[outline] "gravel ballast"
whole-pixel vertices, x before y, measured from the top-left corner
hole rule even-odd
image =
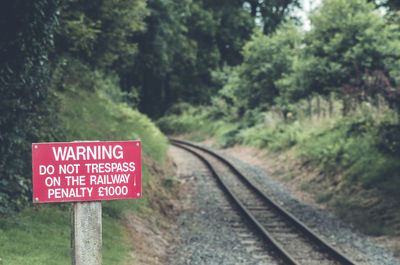
[[[194,156],[182,150],[175,147],[171,147],[170,154],[172,154],[178,170],[177,176],[181,182],[181,199],[186,201],[183,209],[177,219],[178,230],[176,231],[177,241],[170,251],[169,260],[170,264],[279,264],[275,259],[268,247],[244,221],[238,213],[237,209],[233,209],[231,204],[228,199],[221,190],[214,178],[206,167]]]

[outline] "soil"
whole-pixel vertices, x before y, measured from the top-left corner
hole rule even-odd
[[[172,244],[173,246],[175,241],[173,232],[176,228],[175,219],[183,206],[178,195],[180,184],[178,180],[173,177],[176,171],[175,165],[171,159],[167,159],[162,165],[148,157],[143,157],[143,162],[147,167],[150,172],[151,178],[150,182],[142,188],[147,192],[143,194],[146,197],[148,205],[138,212],[126,212],[122,220],[122,222],[127,232],[127,239],[130,244],[130,249],[129,257],[125,263],[126,265],[141,264],[166,264],[169,250]]]

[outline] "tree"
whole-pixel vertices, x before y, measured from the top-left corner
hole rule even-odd
[[[331,91],[343,92],[346,85],[356,85],[370,74],[376,72],[381,71],[394,81],[395,75],[399,68],[397,63],[400,55],[398,26],[387,22],[375,8],[373,3],[368,3],[364,0],[326,0],[320,8],[313,13],[311,17],[312,29],[305,36],[305,46],[292,74],[292,91],[304,96],[311,93],[327,94]]]
[[[209,12],[212,16],[215,29],[214,37],[214,42],[217,46],[218,50],[221,55],[221,59],[218,66],[221,66],[225,63],[232,66],[240,64],[242,61],[241,51],[245,43],[249,40],[255,25],[255,20],[247,10],[243,8],[243,1],[237,1],[226,0],[222,1],[203,0],[198,2],[198,3],[204,11]],[[192,35],[197,41],[204,41],[194,35],[198,29],[190,27],[193,32]]]
[[[368,2],[372,2],[376,4],[378,8],[379,7],[386,7],[390,9],[391,10],[399,10],[400,8],[400,2],[397,0],[386,0],[380,1],[372,0],[368,0]]]
[[[137,107],[138,92],[127,79],[123,78],[126,74],[127,69],[133,66],[138,47],[135,36],[145,29],[144,18],[148,15],[145,0],[118,0],[108,1],[96,0],[90,1],[62,0],[59,10],[60,16],[60,22],[55,35],[55,50],[53,54],[52,67],[53,65],[52,87],[59,91],[73,87],[90,90],[101,88],[114,100],[128,102],[133,107]],[[121,92],[120,87],[129,88]]]
[[[150,14],[146,21],[148,30],[135,38],[139,43],[139,52],[134,66],[126,73],[125,78],[131,81],[132,86],[138,87],[141,92],[141,97],[139,109],[153,117],[159,117],[168,107],[177,102],[184,101],[194,104],[207,103],[218,88],[212,83],[211,71],[227,62],[232,65],[241,62],[240,50],[245,41],[251,34],[254,24],[250,15],[245,11],[237,1],[226,1],[220,2],[201,0],[196,1],[152,0],[148,2]]]
[[[298,0],[275,0],[271,1],[261,0],[248,0],[243,2],[243,5],[248,8],[253,18],[258,19],[262,24],[264,35],[272,32],[279,26],[282,21],[287,18],[290,13],[295,7],[299,7],[300,5]]]
[[[56,54],[65,54],[80,59],[99,69],[121,68],[127,63],[132,63],[133,56],[137,50],[137,45],[132,39],[136,33],[143,30],[145,26],[143,19],[147,14],[146,5],[144,0],[123,0],[103,1],[99,0],[87,1],[63,0],[59,10],[60,14],[60,25],[57,30],[56,39]]]
[[[135,60],[135,65],[124,73],[124,78],[124,89],[128,90],[135,86],[140,92],[140,102],[139,109],[153,117],[158,117],[163,114],[166,109],[175,103],[183,101],[193,104],[207,104],[220,88],[212,79],[211,72],[226,65],[233,66],[239,65],[243,61],[242,48],[250,38],[257,21],[263,20],[264,32],[272,32],[289,12],[291,8],[297,5],[297,0],[262,1],[225,0],[219,1],[207,0],[185,1],[167,0],[151,0],[147,2],[151,14],[146,18],[147,30],[135,38],[139,43],[139,52]]]
[[[57,23],[56,9],[58,0],[34,0],[30,1],[18,0],[3,0],[0,5],[0,28],[1,32],[0,47],[0,147],[0,212],[6,211],[11,208],[20,206],[31,198],[31,176],[30,153],[31,143],[40,139],[51,139],[51,130],[47,131],[51,122],[50,116],[51,110],[47,100],[49,96],[48,85],[50,73],[48,66],[48,50],[52,47],[54,30]]]
[[[388,7],[392,10],[400,10],[400,2],[396,0],[387,0],[385,4],[384,5]]]
[[[233,73],[220,93],[228,95],[227,90],[234,90],[235,97],[240,105],[249,109],[254,109],[263,106],[267,108],[274,104],[275,100],[280,96],[281,92],[277,85],[284,76],[289,74],[298,48],[301,42],[301,35],[297,29],[292,23],[290,23],[280,26],[276,32],[267,36],[259,32],[255,32],[250,41],[243,47],[243,54],[244,58],[243,63],[235,68]]]
[[[184,22],[189,14],[189,1],[182,1],[178,4],[170,0],[150,0],[148,3],[149,16],[145,18],[146,30],[140,33],[136,34],[133,40],[138,43],[138,52],[134,58],[132,66],[126,67],[122,75],[122,90],[129,91],[134,87],[140,91],[140,102],[139,109],[143,112],[155,116],[159,115],[161,110],[165,109],[169,92],[169,84],[174,63],[180,63],[182,67],[187,67],[193,64],[195,54],[193,54],[194,44],[185,36],[187,29]]]

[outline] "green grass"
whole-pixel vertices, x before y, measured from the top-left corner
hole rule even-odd
[[[127,200],[113,200],[103,201],[102,206],[103,214],[116,219],[119,219],[125,211],[130,210],[128,211],[140,212],[147,204],[147,199],[145,190],[143,190],[143,195],[141,199]],[[146,186],[149,181],[151,176],[147,169],[147,167],[144,163],[142,166],[142,188]]]
[[[40,205],[36,207],[28,207],[23,211],[14,215],[14,216],[2,219],[0,231],[0,257],[3,264],[11,265],[36,264],[70,264],[70,223],[69,210],[50,205]]]
[[[342,218],[349,221],[361,230],[365,232],[370,235],[378,236],[385,235],[393,235],[393,225],[389,226],[385,224],[385,220],[382,220],[378,214],[373,212],[368,209],[361,207],[357,204],[352,203],[347,200],[341,199],[337,199],[332,202],[336,213]]]
[[[71,259],[70,236],[71,231],[70,216],[70,203],[66,203],[61,207],[49,204],[27,207],[21,212],[7,218],[3,218],[1,222],[0,235],[0,264],[9,265],[34,265],[38,264],[45,265],[67,265],[71,264]],[[124,228],[116,219],[104,213],[102,220],[103,228],[103,264],[122,264],[127,255],[129,249],[127,241],[124,235]]]
[[[103,249],[102,247],[103,263],[105,265],[122,264],[128,258],[128,254],[130,247],[125,232],[125,228],[120,224],[116,218],[109,216],[103,214],[103,222],[102,226],[103,232]],[[128,202],[133,200],[123,200],[124,202]]]
[[[222,119],[215,120],[211,117],[207,107],[201,107],[197,108],[193,107],[187,107],[187,109],[179,114],[173,114],[160,118],[157,122],[157,124],[164,133],[172,135],[177,134],[190,133],[189,140],[197,141],[201,141],[205,139],[209,136],[214,136],[215,138],[220,140],[219,146],[226,147],[232,146],[238,142],[237,134],[239,131],[239,123],[226,121]]]
[[[319,203],[324,203],[329,202],[334,195],[331,191],[326,191],[319,193],[316,197],[316,201]]]
[[[313,191],[313,187],[312,184],[311,184],[307,182],[303,182],[299,183],[299,186],[302,191],[311,192]]]
[[[372,124],[372,122],[362,122],[363,125],[370,123],[366,128],[362,128],[362,132],[354,132],[355,128],[360,127],[360,122],[356,123],[353,118],[348,118],[340,120],[333,126],[312,137],[305,139],[301,144],[301,150],[300,157],[311,162],[322,170],[325,175],[331,175],[344,174],[347,181],[357,183],[361,183],[365,189],[377,189],[389,196],[400,198],[399,192],[400,188],[400,162],[397,156],[385,153],[377,145],[379,135],[377,132],[380,125],[379,123]]]
[[[116,104],[101,91],[95,92],[81,90],[79,91],[68,91],[60,95],[61,101],[61,118],[64,128],[66,136],[66,141],[83,140],[102,140],[106,141],[119,140],[141,140],[142,144],[143,152],[158,160],[163,158],[167,148],[167,139],[151,121],[148,117],[122,103]]]

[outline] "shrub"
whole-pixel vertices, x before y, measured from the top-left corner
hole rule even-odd
[[[399,157],[400,155],[400,124],[384,123],[379,126],[377,134],[377,147],[380,151],[389,155],[391,155]]]
[[[54,111],[49,101],[48,80],[49,82],[48,50],[53,44],[53,33],[57,23],[56,12],[57,1],[53,0],[19,1],[5,0],[0,2],[0,29],[2,37],[0,41],[0,111],[1,115],[0,120],[0,213],[7,212],[12,209],[20,208],[31,199],[31,165],[30,151],[32,142],[46,139],[50,140],[54,139],[54,129],[57,125],[51,115]]]

